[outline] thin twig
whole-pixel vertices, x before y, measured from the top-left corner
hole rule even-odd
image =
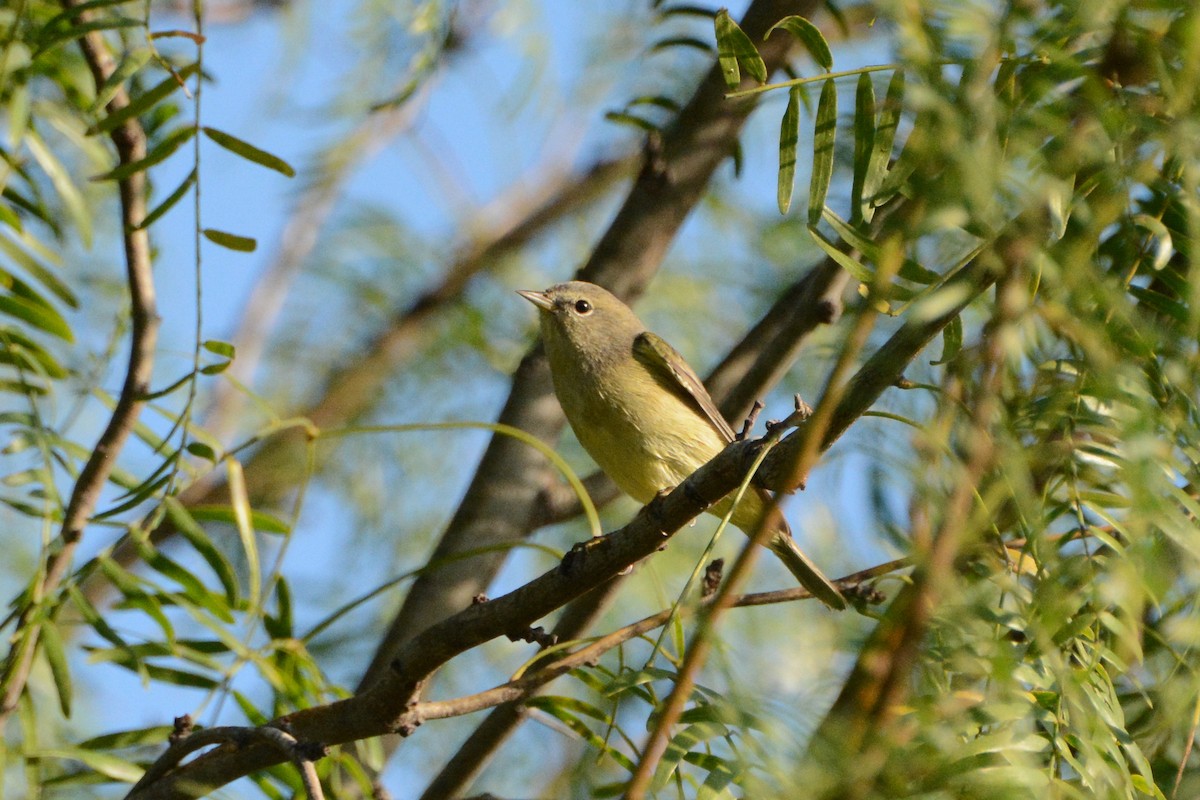
[[[157,312],[148,232],[140,226],[146,214],[146,173],[138,172],[118,181],[127,282],[130,294],[131,343],[124,383],[108,423],[79,474],[65,510],[59,537],[61,545],[50,554],[17,624],[18,638],[5,659],[0,680],[0,727],[15,708],[25,688],[37,648],[41,626],[28,624],[39,608],[52,600],[68,571],[85,528],[120,453],[140,413],[149,391],[159,323]],[[91,30],[79,37],[79,45],[99,90],[107,81],[117,67],[100,30]],[[146,156],[146,136],[136,116],[113,128],[110,136],[115,146],[119,166],[134,163]],[[118,88],[106,107],[110,115],[130,105],[125,88]],[[92,13],[81,9],[76,16],[81,24],[89,23]],[[62,0],[63,9],[69,12],[78,7],[76,0]]]

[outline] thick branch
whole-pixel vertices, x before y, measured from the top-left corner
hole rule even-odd
[[[0,682],[4,692],[0,700],[0,728],[15,707],[26,684],[37,646],[40,628],[28,624],[37,607],[56,592],[71,565],[74,553],[115,463],[139,415],[150,387],[159,322],[156,306],[148,232],[139,227],[146,214],[146,173],[138,172],[118,181],[127,282],[130,294],[131,339],[129,359],[122,388],[107,425],[82,468],[65,510],[58,549],[50,554],[25,611],[18,617],[18,639],[6,657]],[[85,34],[78,40],[97,89],[104,85],[117,67],[101,32],[96,30]],[[134,163],[146,156],[146,136],[135,116],[114,128],[111,134],[120,166]],[[128,93],[120,87],[106,106],[110,115],[129,105]],[[86,10],[77,12],[79,23],[87,23],[92,15]],[[62,0],[63,8],[69,12],[79,4],[72,0]]]
[[[578,277],[603,285],[627,301],[640,293],[658,267],[681,224],[698,201],[713,172],[730,154],[754,103],[724,100],[725,87],[718,65],[714,65],[657,147],[650,148],[647,161],[621,209],[595,248]],[[527,521],[536,510],[541,487],[549,483],[549,470],[542,457],[508,437],[494,435],[469,488],[431,560],[448,563],[445,567],[427,572],[415,583],[361,681],[360,688],[369,686],[384,672],[401,642],[449,615],[486,589],[504,559],[502,552],[453,561],[447,558],[463,550],[518,541],[527,534]],[[522,429],[546,441],[554,441],[565,422],[553,396],[548,370],[539,346],[524,357],[499,421]],[[782,0],[756,0],[747,11],[741,27],[757,42],[775,21],[790,13],[802,13],[816,2],[795,3]],[[785,37],[771,37],[760,50],[771,72],[783,65],[789,45]]]
[[[298,738],[335,744],[395,731],[418,701],[419,689],[434,671],[455,656],[493,638],[526,629],[557,608],[612,579],[628,566],[655,552],[678,528],[736,487],[751,466],[761,442],[752,440],[735,442],[670,493],[646,506],[629,525],[610,535],[577,545],[560,566],[503,597],[481,604],[464,603],[459,612],[417,634],[398,647],[391,665],[374,685],[349,700],[292,714],[283,720]],[[142,798],[187,798],[279,761],[275,755],[259,747],[234,751],[220,750],[196,760],[135,797]],[[948,312],[920,322],[909,321],[879,350],[897,361],[888,367],[898,377],[904,367],[953,316]],[[873,356],[850,382],[831,418],[835,422],[863,413],[895,379],[880,381],[881,369]],[[986,259],[978,259],[958,274],[964,297],[957,307],[958,311],[995,281]],[[761,470],[769,474],[790,476],[795,456],[787,446],[803,429],[785,438],[764,460]],[[836,438],[831,431],[822,438],[824,448]]]

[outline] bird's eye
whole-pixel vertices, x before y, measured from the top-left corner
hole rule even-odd
[[[585,299],[579,299],[574,304],[574,308],[577,313],[581,315],[585,315],[591,313],[593,307],[591,303]]]

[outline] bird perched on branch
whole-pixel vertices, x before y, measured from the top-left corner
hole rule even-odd
[[[699,379],[677,351],[645,327],[629,307],[601,286],[573,280],[542,291],[521,290],[517,293],[538,307],[542,334],[556,394],[570,424],[583,447],[624,492],[645,505],[660,491],[675,487],[734,440],[734,434]],[[765,544],[812,594],[833,608],[843,609],[846,602],[836,587],[798,548],[782,515],[776,509],[766,523],[773,528]],[[751,486],[733,511],[732,524],[752,535],[770,508],[768,492]],[[732,495],[714,505],[709,512],[723,517],[732,503]]]

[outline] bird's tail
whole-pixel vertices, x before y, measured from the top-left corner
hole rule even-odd
[[[846,601],[838,589],[800,549],[788,530],[784,528],[771,534],[766,546],[778,557],[804,588],[829,607],[839,610],[846,608]]]

